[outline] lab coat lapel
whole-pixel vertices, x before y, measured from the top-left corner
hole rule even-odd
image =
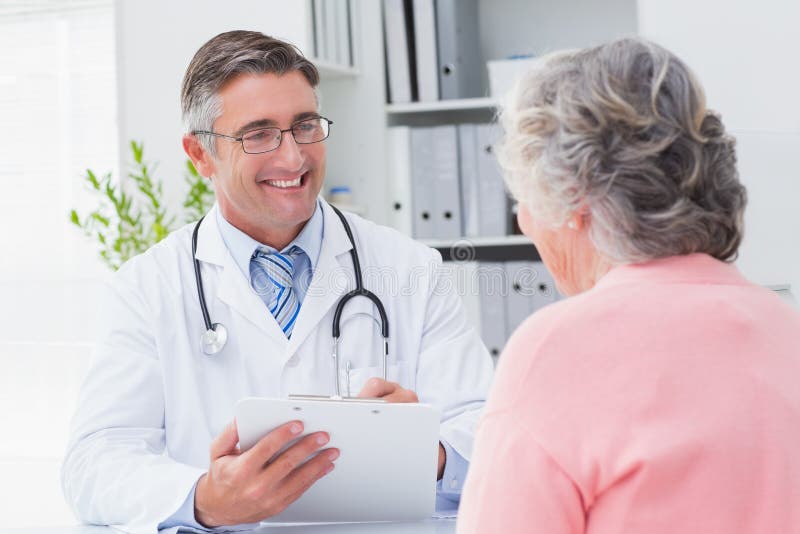
[[[318,328],[324,328],[320,335],[330,335],[331,325],[320,325],[319,323],[346,292],[354,288],[353,274],[349,252],[352,246],[339,218],[333,210],[325,201],[321,202],[324,218],[324,236],[317,265],[315,268],[311,283],[305,296],[290,340],[288,353],[293,354],[306,338]]]
[[[198,245],[195,257],[202,262],[216,265],[219,273],[216,298],[278,342],[286,344],[288,340],[263,302],[252,289],[222,240],[217,223],[217,206],[215,205],[202,222],[198,235]],[[212,304],[214,297],[207,269],[202,269],[204,277],[205,296],[209,306],[209,313],[213,323],[215,318]]]

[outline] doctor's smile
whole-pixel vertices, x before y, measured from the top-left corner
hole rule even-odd
[[[280,179],[269,179],[259,180],[257,183],[281,189],[288,189],[295,190],[300,188],[304,183],[305,173],[304,173],[293,179],[284,178]]]

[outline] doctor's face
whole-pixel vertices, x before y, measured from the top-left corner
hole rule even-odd
[[[261,242],[281,248],[298,234],[304,223],[313,215],[316,199],[321,189],[325,171],[325,141],[309,144],[297,144],[291,132],[285,131],[278,148],[271,152],[252,154],[244,153],[241,142],[216,137],[217,157],[212,159],[210,173],[215,186],[217,199],[223,216],[232,224]],[[295,71],[281,75],[273,74],[242,74],[230,81],[219,91],[223,111],[214,124],[214,132],[236,137],[255,129],[267,127],[276,127],[284,130],[301,120],[317,116],[317,100],[313,89],[301,72]]]

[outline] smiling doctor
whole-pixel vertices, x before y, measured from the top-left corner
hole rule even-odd
[[[288,421],[243,454],[237,448],[238,437],[232,414],[235,403],[245,396],[282,397],[290,394],[355,395],[383,398],[390,402],[427,402],[442,409],[438,473],[438,500],[457,502],[471,452],[475,425],[492,377],[491,358],[468,321],[458,297],[440,276],[441,256],[397,232],[349,214],[340,215],[319,196],[325,174],[326,140],[333,124],[318,113],[318,70],[289,44],[256,32],[234,31],[218,35],[201,47],[189,64],[182,87],[182,110],[188,129],[182,145],[200,173],[214,182],[217,203],[198,225],[187,225],[122,267],[109,286],[95,358],[81,393],[61,474],[64,494],[81,520],[136,532],[182,527],[248,526],[280,512],[334,467],[339,451],[326,447],[326,432],[310,434],[267,465],[267,460],[302,431],[301,423]],[[365,286],[381,299],[390,327],[388,364],[384,370],[384,338],[376,324],[379,309],[368,297],[350,300],[342,313],[338,368],[331,363],[332,323],[337,302],[356,286],[352,244],[360,257]],[[224,324],[228,339],[208,339],[206,323]],[[197,283],[202,286],[207,310],[202,309]]]

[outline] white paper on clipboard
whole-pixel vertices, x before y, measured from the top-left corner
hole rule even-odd
[[[271,430],[291,420],[301,420],[304,424],[304,435],[322,430],[330,434],[330,443],[325,446],[341,450],[333,471],[319,480],[304,494],[281,513],[264,522],[337,522],[421,520],[432,516],[435,504],[440,418],[439,410],[429,405],[412,403],[381,403],[346,400],[313,400],[246,398],[237,403],[235,410],[241,450],[247,450]]]

